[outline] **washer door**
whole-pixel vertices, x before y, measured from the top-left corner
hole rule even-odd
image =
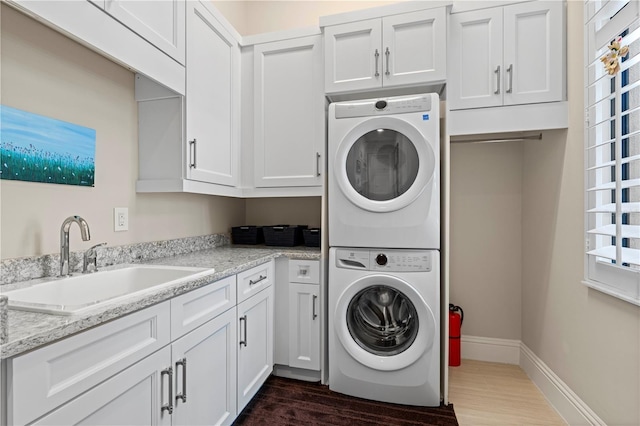
[[[354,359],[370,368],[383,371],[392,371],[408,367],[419,359],[432,346],[435,335],[435,319],[432,311],[418,292],[407,282],[397,277],[379,274],[367,276],[357,280],[347,287],[338,299],[334,314],[334,330],[343,346]]]
[[[335,160],[335,178],[341,190],[350,201],[360,208],[374,212],[389,212],[401,209],[412,203],[422,192],[433,177],[436,159],[430,144],[416,128],[404,120],[392,117],[376,117],[361,123],[354,127],[343,139],[337,149]]]

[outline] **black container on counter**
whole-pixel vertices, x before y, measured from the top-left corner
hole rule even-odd
[[[263,227],[265,245],[270,246],[284,246],[289,247],[303,244],[303,230],[307,229],[307,225],[298,225],[294,226],[284,225],[271,226]]]
[[[232,240],[233,244],[244,244],[253,245],[260,244],[264,243],[264,236],[262,227],[254,226],[239,226],[237,227],[232,227]]]
[[[321,237],[321,232],[320,228],[312,228],[308,229],[303,229],[303,234],[304,242],[305,246],[310,247],[320,247]]]

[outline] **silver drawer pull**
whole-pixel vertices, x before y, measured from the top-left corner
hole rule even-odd
[[[378,77],[379,75],[378,64],[380,53],[379,55],[378,49],[376,49],[374,54],[375,60],[375,77]]]
[[[496,75],[496,89],[493,93],[497,95],[500,94],[500,70],[501,68],[499,64],[494,72]]]
[[[186,396],[187,382],[187,362],[186,357],[180,360],[176,361],[175,365],[176,369],[176,380],[177,382],[178,366],[182,366],[182,392],[177,394],[175,398],[176,402],[181,399],[185,404],[186,400],[187,394]]]
[[[197,152],[196,150],[196,146],[197,140],[195,137],[193,140],[189,141],[189,144],[191,148],[191,156],[192,160],[190,163],[190,168],[197,168],[196,157]]]
[[[316,301],[318,298],[318,296],[317,295],[313,295],[312,302],[312,319],[315,320],[318,316],[316,312]]]
[[[509,80],[508,89],[506,89],[506,93],[512,93],[513,91],[513,64],[510,64],[506,71],[507,72],[509,76]]]
[[[388,47],[387,47],[385,52],[386,60],[386,68],[385,75],[388,76],[390,75],[390,67],[389,63],[390,51]]]
[[[241,335],[240,343],[239,341],[240,346],[247,346],[247,317],[245,314],[244,316],[239,318],[240,324],[245,326],[240,328],[244,329],[243,330],[244,334],[244,340]]]
[[[255,280],[249,280],[249,286],[254,285],[268,278],[267,277],[267,276],[260,275],[258,279],[254,281]]]
[[[320,162],[321,154],[318,152],[316,152],[316,176],[321,176],[320,167]]]
[[[169,403],[162,405],[161,409],[161,413],[166,410],[171,415],[173,411],[173,368],[169,367],[161,371],[161,380],[164,375],[168,375],[169,387],[168,385]]]

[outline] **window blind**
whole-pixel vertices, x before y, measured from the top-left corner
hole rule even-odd
[[[623,298],[640,302],[640,22],[638,16],[639,2],[635,0],[610,0],[606,1],[587,1],[585,5],[586,65],[585,96],[586,118],[585,142],[586,182],[586,204],[587,280],[599,283]],[[612,61],[612,52],[618,53]]]

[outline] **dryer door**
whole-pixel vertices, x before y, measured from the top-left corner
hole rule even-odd
[[[342,345],[352,357],[362,364],[373,369],[385,371],[399,370],[411,365],[432,347],[436,332],[436,322],[432,311],[420,294],[407,282],[397,277],[379,274],[367,276],[357,280],[347,287],[337,301],[334,320],[335,331]]]
[[[376,117],[365,121],[354,127],[342,140],[336,152],[334,173],[337,182],[341,190],[350,201],[360,208],[374,212],[388,212],[398,210],[409,205],[418,197],[433,178],[436,162],[434,151],[429,143],[417,129],[406,121],[392,117]]]

